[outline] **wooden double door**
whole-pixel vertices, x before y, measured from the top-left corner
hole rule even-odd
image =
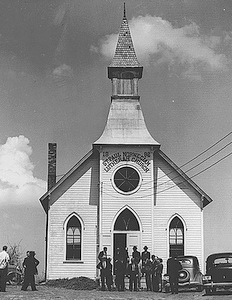
[[[122,250],[123,250],[127,249],[129,257],[129,259],[131,259],[134,245],[135,246],[137,246],[138,250],[140,247],[140,232],[136,231],[137,232],[116,232],[114,233],[113,246],[113,255],[115,259],[116,249],[119,248]]]

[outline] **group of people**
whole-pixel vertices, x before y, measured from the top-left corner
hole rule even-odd
[[[142,254],[137,250],[137,246],[134,245],[131,259],[129,261],[129,257],[127,249],[123,249],[117,248],[114,258],[114,268],[111,262],[111,258],[109,256],[107,252],[107,247],[104,247],[102,251],[98,255],[99,262],[96,268],[100,269],[101,285],[102,290],[111,289],[113,285],[113,274],[115,274],[115,285],[118,291],[125,291],[125,276],[129,277],[129,291],[137,291],[141,289],[141,279],[144,275],[145,277],[147,291],[152,291],[157,292],[162,291],[162,281],[163,263],[162,259],[154,255],[151,255],[149,251],[147,246],[144,246]]]
[[[26,253],[26,257],[24,260],[22,265],[24,269],[24,279],[21,290],[26,291],[30,283],[32,291],[36,291],[35,279],[35,275],[38,274],[37,267],[39,263],[39,262],[35,257],[35,252],[33,251],[27,251]],[[8,270],[8,266],[10,259],[9,255],[7,252],[7,246],[3,246],[2,250],[0,253],[0,292],[5,292],[6,290],[7,276]]]

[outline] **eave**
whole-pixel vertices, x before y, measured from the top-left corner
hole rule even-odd
[[[46,213],[47,213],[48,209],[48,203],[50,195],[65,181],[70,177],[73,173],[74,172],[88,159],[93,155],[94,151],[94,149],[93,149],[89,151],[81,160],[77,162],[77,164],[72,167],[57,183],[41,197],[39,200],[41,203]]]

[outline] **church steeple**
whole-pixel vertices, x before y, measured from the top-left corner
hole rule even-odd
[[[129,27],[127,17],[126,19],[126,15],[125,2],[124,4],[124,14],[119,33],[118,41],[117,42],[115,54],[109,68],[114,67],[141,67],[141,66],[137,59],[135,52],[131,35]]]
[[[108,68],[108,77],[112,82],[112,93],[111,100],[112,100],[106,126],[101,136],[94,144],[101,145],[145,145],[160,146],[160,144],[154,140],[148,131],[146,126],[139,101],[140,97],[138,94],[138,82],[142,75],[143,68],[138,61],[135,52],[126,14],[125,3],[124,6],[124,11],[123,18],[119,32],[119,35],[114,56],[112,61]]]
[[[126,14],[125,2],[124,4],[124,13],[122,22],[120,27],[118,39],[114,56],[112,61],[108,68],[108,78],[112,80],[112,95],[113,97],[125,95],[136,96],[138,97],[138,81],[142,76],[143,67],[139,63],[135,52]]]

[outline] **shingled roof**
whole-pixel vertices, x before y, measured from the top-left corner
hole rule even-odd
[[[109,67],[139,67],[141,66],[137,59],[134,48],[130,31],[127,18],[126,19],[125,5],[124,8],[124,14],[121,26],[120,28],[118,40],[114,57]]]

